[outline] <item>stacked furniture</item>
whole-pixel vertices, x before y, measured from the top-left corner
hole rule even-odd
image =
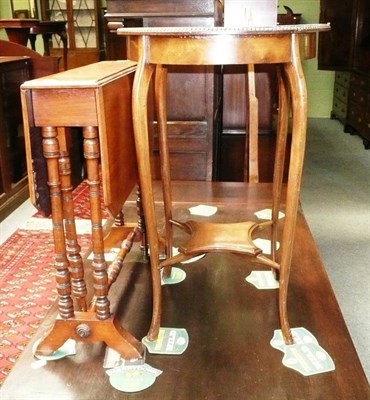
[[[168,118],[169,142],[171,157],[171,171],[175,179],[243,181],[244,146],[246,139],[246,122],[249,112],[245,93],[247,84],[246,79],[247,69],[242,66],[171,66],[168,78]],[[218,0],[186,1],[148,0],[107,0],[107,11],[105,18],[108,23],[106,38],[108,59],[126,58],[125,39],[116,35],[116,28],[122,26],[143,26],[147,27],[180,26],[197,26],[210,27],[222,25],[223,3]],[[273,115],[276,108],[276,89],[275,70],[273,66],[257,66],[255,70],[256,90],[259,101],[260,166],[260,181],[271,182],[272,178],[275,132],[273,124]],[[154,131],[155,176],[159,178],[157,126],[154,122]]]
[[[35,78],[51,74],[57,72],[59,67],[59,59],[55,57],[42,56],[34,51],[28,48],[13,42],[0,40],[1,75],[0,106],[0,183],[0,220],[6,217],[12,211],[20,205],[28,196],[26,169],[26,160],[22,122],[22,114],[19,90],[20,85],[25,81],[31,78]]]
[[[338,119],[344,123],[346,131],[359,134],[363,138],[364,148],[370,148],[370,116],[368,111],[370,104],[370,77],[369,73],[370,63],[370,3],[366,0],[353,0],[340,3],[334,0],[321,0],[320,22],[330,22],[332,28],[330,32],[320,33],[319,50],[319,68],[337,71],[335,82],[332,116]]]

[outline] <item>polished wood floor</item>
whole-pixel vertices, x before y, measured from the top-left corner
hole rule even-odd
[[[152,387],[140,393],[126,394],[112,388],[102,366],[105,350],[102,344],[78,344],[76,356],[52,362],[38,369],[33,369],[32,343],[51,326],[56,313],[55,309],[50,313],[22,355],[0,391],[1,400],[86,400],[125,399],[196,400],[200,399],[313,400],[364,400],[369,398],[369,387],[308,226],[301,212],[298,219],[289,294],[289,314],[292,327],[305,327],[315,335],[321,346],[332,356],[336,367],[335,371],[306,378],[282,365],[282,353],[272,348],[269,343],[275,329],[278,329],[277,306],[277,290],[259,291],[244,280],[251,270],[262,269],[248,259],[233,255],[211,254],[194,264],[183,265],[188,277],[181,284],[163,286],[164,301],[163,326],[187,328],[190,338],[189,348],[182,356],[147,355],[147,363],[163,371]],[[215,219],[238,220],[251,217],[254,211],[269,206],[270,185],[251,185],[247,191],[242,184],[213,184],[202,182],[195,184],[182,183],[176,186],[174,197],[177,201],[175,217],[180,218],[188,216],[189,198],[196,203],[216,204],[220,207]],[[137,248],[129,256],[125,268],[114,287],[112,303],[118,310],[123,325],[139,338],[145,336],[150,320],[150,269]],[[221,205],[220,198],[227,196],[227,205]]]

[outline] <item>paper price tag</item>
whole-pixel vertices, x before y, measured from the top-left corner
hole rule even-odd
[[[272,218],[272,209],[271,209],[265,208],[267,209],[260,210],[254,213],[257,218],[260,219],[267,220],[271,220]],[[278,216],[279,219],[281,219],[285,217],[285,215],[283,212],[279,211]]]
[[[252,271],[249,276],[245,278],[247,282],[251,283],[253,285],[258,289],[263,290],[274,289],[279,288],[279,283],[275,278],[272,271]]]
[[[163,270],[161,270],[161,284],[164,285],[169,284],[171,285],[179,283],[185,280],[186,276],[186,272],[179,268],[175,267],[171,267],[171,273],[169,277],[165,278],[163,276]]]
[[[306,344],[296,344],[285,347],[285,354],[282,362],[286,366],[297,371],[305,376],[309,376],[334,370],[335,366],[333,361],[329,355],[322,347],[315,343],[310,343]]]
[[[192,207],[189,208],[190,214],[194,215],[205,216],[210,216],[214,215],[217,211],[217,207],[213,206],[203,205],[200,205]]]
[[[36,351],[37,347],[42,340],[42,338],[35,342],[32,348],[32,351],[35,357],[41,360],[52,361],[54,361],[68,356],[75,355],[76,353],[76,344],[75,340],[71,339],[69,339],[58,349],[52,354],[48,356],[46,356],[36,355]]]
[[[267,239],[257,238],[253,241],[254,245],[261,249],[264,254],[266,254],[270,255],[271,253],[271,241]],[[280,247],[280,243],[278,242],[276,242],[276,249],[277,251]]]
[[[161,326],[157,340],[153,341],[148,340],[147,337],[142,338],[142,342],[147,348],[150,353],[156,354],[179,355],[185,352],[188,346],[189,341],[189,337],[186,329],[180,328],[162,328]]]
[[[281,330],[275,330],[274,335],[270,342],[271,346],[283,352],[284,356],[282,361],[283,365],[296,371],[305,376],[309,376],[334,370],[335,366],[333,361],[329,354],[320,346],[313,334],[303,327],[290,329],[295,343],[291,345],[286,345],[283,339]]]
[[[298,328],[292,328],[291,331],[294,343],[297,344],[308,344],[313,343],[318,344],[318,342],[314,335],[305,328],[303,326]],[[287,345],[285,344],[281,330],[274,330],[274,335],[270,342],[271,346],[283,352],[284,352]]]
[[[131,366],[123,366],[108,370],[106,372],[109,376],[109,380],[111,385],[116,389],[123,392],[127,392],[131,393],[141,391],[146,389],[153,385],[157,377],[162,374],[162,371],[154,368],[147,364]]]
[[[196,256],[191,258],[191,259],[184,261],[181,262],[181,264],[186,264],[195,262],[205,257],[205,254],[203,254]],[[179,254],[178,248],[177,247],[173,247],[173,256],[175,256]]]

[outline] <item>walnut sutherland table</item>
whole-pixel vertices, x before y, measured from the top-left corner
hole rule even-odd
[[[142,358],[144,351],[143,345],[129,332],[121,326],[111,309],[108,293],[122,267],[123,259],[131,247],[132,241],[140,236],[138,230],[125,226],[113,227],[110,233],[125,239],[115,262],[108,266],[104,256],[105,234],[103,230],[100,196],[100,187],[102,182],[104,203],[113,218],[119,215],[123,204],[137,182],[135,151],[132,135],[132,121],[130,104],[132,81],[136,63],[131,61],[104,61],[26,82],[21,86],[21,93],[31,196],[35,204],[36,195],[34,175],[38,173],[33,164],[33,150],[30,135],[32,126],[41,128],[43,154],[46,160],[50,194],[55,252],[56,283],[58,294],[58,316],[53,327],[43,338],[36,350],[37,355],[51,355],[69,338],[85,342],[101,341],[118,352],[125,358]],[[89,189],[93,259],[91,264],[93,287],[92,294],[88,289],[86,275],[90,270],[86,265],[88,260],[82,260],[76,232],[68,140],[72,139],[67,132],[67,127],[81,127],[84,140],[83,150]]]
[[[117,30],[118,34],[127,36],[128,58],[138,61],[133,90],[133,107],[134,129],[140,183],[142,188],[143,207],[146,220],[149,246],[150,250],[154,297],[152,322],[148,335],[149,341],[157,338],[161,321],[161,287],[160,268],[167,277],[172,265],[207,252],[229,252],[256,257],[259,262],[272,268],[279,277],[279,306],[280,322],[285,342],[289,344],[293,343],[287,312],[287,292],[292,254],[304,156],[307,112],[307,92],[301,65],[301,53],[306,59],[314,56],[316,32],[330,29],[329,25],[309,25],[279,26],[246,28],[200,27],[138,28],[121,28]],[[271,225],[272,258],[267,257],[252,242],[253,232],[267,225],[251,221],[233,224],[201,224],[191,221],[185,223],[174,221],[172,217],[170,165],[167,140],[166,111],[166,65],[217,65],[240,64],[248,66],[248,75],[253,74],[253,64],[279,64],[279,110],[276,154],[272,195],[272,218],[267,224]],[[165,215],[165,260],[160,263],[161,249],[163,240],[159,238],[153,194],[147,114],[148,95],[151,78],[155,71],[155,104],[156,105]],[[277,223],[281,199],[282,178],[287,132],[288,104],[289,98],[292,106],[292,140],[286,198],[285,217],[280,252],[276,254]],[[250,170],[258,170],[253,137],[257,131],[257,120],[254,109],[249,122],[251,146],[249,150]],[[179,247],[179,255],[172,257],[172,231],[174,225],[190,234],[190,239]]]

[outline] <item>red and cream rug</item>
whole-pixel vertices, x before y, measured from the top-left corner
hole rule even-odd
[[[0,246],[0,386],[6,378],[21,353],[55,301],[56,297],[53,262],[54,254],[53,236],[51,229],[51,221],[36,214],[31,223],[25,224],[25,228],[19,229]],[[83,233],[78,235],[83,254],[89,248],[90,236],[86,231],[87,220],[89,216],[88,186],[84,181],[73,193],[75,208],[76,224],[84,225]]]

